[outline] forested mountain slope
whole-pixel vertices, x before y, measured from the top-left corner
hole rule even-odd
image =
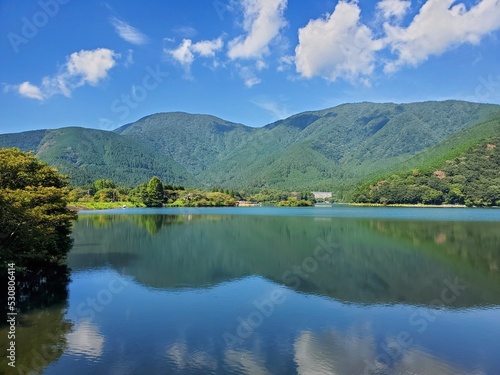
[[[33,151],[42,160],[58,168],[61,172],[69,175],[74,185],[82,185],[90,183],[99,178],[113,179],[117,184],[133,186],[148,180],[156,175],[164,180],[191,186],[199,184],[191,174],[173,160],[147,147],[111,132],[75,127],[68,127],[59,129],[28,132],[14,134],[0,135],[0,147],[17,147],[25,151]]]
[[[355,202],[366,203],[393,204],[452,204],[484,206],[491,206],[500,205],[500,118],[479,125],[458,134],[442,144],[419,155],[408,163],[409,168],[404,171],[386,176],[361,185],[354,192],[352,197]]]
[[[113,132],[75,128],[69,128],[0,135],[0,147],[17,146],[24,150],[33,149],[43,160],[56,166],[71,176],[73,183],[78,184],[105,177],[112,178],[119,184],[134,184],[156,174],[164,181],[204,187],[220,186],[231,189],[260,188],[279,188],[289,190],[317,190],[336,191],[345,190],[380,175],[389,170],[403,170],[404,165],[416,156],[481,123],[500,115],[500,106],[457,101],[443,101],[405,104],[383,103],[366,103],[346,104],[322,110],[301,113],[260,128],[254,128],[226,121],[210,115],[196,115],[178,112],[154,114],[118,128]]]

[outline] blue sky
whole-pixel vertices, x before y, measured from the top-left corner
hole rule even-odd
[[[110,130],[153,113],[175,111],[212,114],[227,120],[254,126],[261,126],[302,111],[321,109],[348,102],[404,102],[451,99],[457,99],[500,104],[500,0],[382,0],[374,1],[282,0],[152,0],[145,1],[58,0],[0,0],[0,85],[0,133],[69,126],[80,126]]]

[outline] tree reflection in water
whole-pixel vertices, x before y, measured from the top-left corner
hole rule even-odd
[[[16,272],[16,282],[17,322],[15,335],[16,353],[15,373],[22,374],[40,373],[46,367],[62,355],[66,347],[66,335],[72,330],[72,323],[64,318],[68,304],[67,300],[68,296],[69,268],[65,265],[57,265],[34,271]],[[4,319],[0,323],[0,336],[6,338],[9,327]],[[0,368],[4,369],[9,368],[7,358],[3,355],[0,361]],[[4,346],[7,342],[2,339],[2,352],[5,352]],[[6,301],[2,300],[0,306],[7,306]],[[2,299],[7,298],[3,294]]]

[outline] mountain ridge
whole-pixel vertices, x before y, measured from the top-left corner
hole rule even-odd
[[[177,111],[152,114],[109,131],[72,127],[0,135],[0,147],[18,147],[24,150],[33,150],[43,160],[59,168],[62,172],[70,175],[74,184],[88,183],[92,178],[102,178],[99,173],[113,175],[117,183],[132,183],[157,171],[172,182],[201,187],[221,186],[240,189],[269,187],[295,190],[302,189],[334,190],[343,185],[357,183],[369,175],[405,162],[416,155],[441,143],[452,136],[500,114],[500,105],[449,100],[439,102],[431,101],[417,103],[348,103],[320,110],[302,112],[261,127],[250,127],[244,124],[227,121],[212,115],[192,114]],[[135,177],[129,170],[130,158],[141,161]],[[87,137],[88,149],[76,146],[83,134]],[[88,165],[86,175],[77,170],[82,164]],[[73,154],[60,145],[73,149]]]

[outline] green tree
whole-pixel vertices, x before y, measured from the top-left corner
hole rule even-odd
[[[98,191],[94,194],[94,201],[105,202],[116,202],[120,200],[120,194],[118,189],[105,188]]]
[[[15,263],[19,269],[40,268],[41,263],[58,263],[65,258],[72,245],[70,237],[72,221],[77,218],[76,214],[67,209],[68,183],[66,176],[60,175],[56,169],[41,162],[30,153],[22,152],[18,149],[0,149],[0,267],[4,270],[7,263]]]
[[[104,189],[112,189],[116,188],[116,187],[115,183],[111,180],[107,179],[99,179],[95,181],[94,180],[93,186],[95,191],[98,191]]]
[[[162,207],[163,203],[163,199],[164,193],[163,185],[159,178],[155,176],[148,182],[146,190],[146,198],[144,202],[147,207]]]

